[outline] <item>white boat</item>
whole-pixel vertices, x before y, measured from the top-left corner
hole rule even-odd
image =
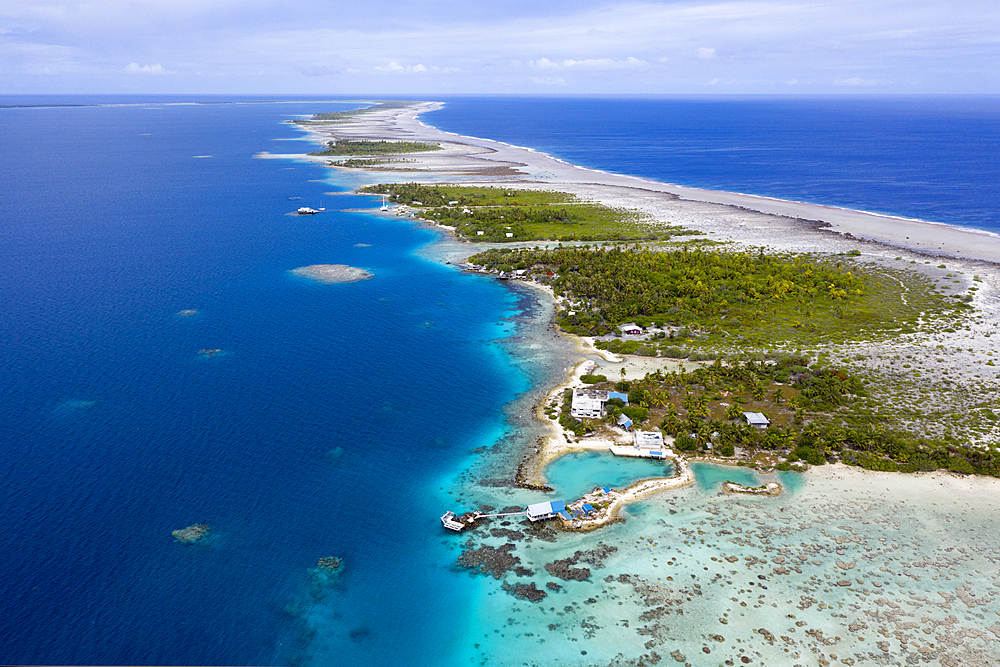
[[[389,209],[387,204],[385,195],[383,195],[382,207],[379,209],[383,212],[387,212]]]
[[[298,214],[303,215],[310,215],[318,213],[318,211],[309,207],[300,207],[297,212]]]
[[[457,532],[464,530],[468,526],[464,523],[456,520],[456,516],[454,512],[448,511],[441,517],[441,521],[444,527]]]

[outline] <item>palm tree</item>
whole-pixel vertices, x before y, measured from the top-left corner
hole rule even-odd
[[[770,431],[774,434],[774,439],[777,447],[791,449],[795,443],[795,434],[791,429],[778,427]]]
[[[710,413],[708,407],[708,397],[703,393],[699,394],[695,402],[695,413],[700,416],[707,418]]]
[[[668,435],[675,436],[679,435],[682,429],[683,425],[675,411],[673,414],[668,413],[661,424],[661,429]]]
[[[682,407],[689,413],[693,413],[697,411],[697,400],[694,394],[689,393],[685,393],[682,400]]]
[[[843,427],[835,424],[830,424],[824,430],[824,438],[830,445],[834,449],[841,449],[847,438],[847,434]]]
[[[649,403],[654,407],[665,407],[667,400],[666,392],[659,388],[654,387],[648,390]]]

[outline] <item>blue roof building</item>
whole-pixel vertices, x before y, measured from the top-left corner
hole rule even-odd
[[[544,520],[555,516],[560,513],[565,512],[565,503],[561,500],[551,501],[529,505],[526,511],[528,519],[532,521]]]

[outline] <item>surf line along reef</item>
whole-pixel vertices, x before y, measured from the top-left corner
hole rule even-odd
[[[542,154],[501,143],[443,133],[418,121],[419,114],[440,107],[436,102],[376,106],[345,119],[317,119],[303,125],[319,142],[408,141],[406,163],[362,166],[378,183],[359,190],[384,198],[392,211],[442,227],[470,244],[466,267],[547,290],[556,304],[556,322],[564,333],[578,337],[582,354],[596,363],[594,389],[627,393],[629,401],[596,418],[573,417],[553,395],[539,408],[545,419],[563,426],[568,443],[586,448],[613,432],[622,413],[638,428],[660,430],[678,456],[709,455],[720,462],[783,470],[840,461],[867,469],[913,473],[942,469],[961,474],[1000,475],[1000,418],[990,408],[1000,399],[1000,382],[989,339],[996,319],[1000,239],[960,228],[737,194],[699,190],[577,168]],[[553,453],[545,445],[527,453],[527,484],[535,483]],[[762,430],[746,423],[742,413],[765,414],[770,423]],[[358,169],[322,156],[313,156],[336,169]],[[934,247],[933,258],[916,248]],[[436,146],[422,152],[418,143]]]

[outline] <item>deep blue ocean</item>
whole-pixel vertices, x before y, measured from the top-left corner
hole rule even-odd
[[[454,648],[434,637],[434,623],[468,607],[468,589],[450,588],[454,555],[444,550],[438,516],[451,505],[442,490],[476,447],[492,445],[505,431],[502,408],[529,383],[496,340],[508,335],[521,299],[488,278],[469,276],[415,254],[441,235],[399,220],[332,211],[311,217],[287,215],[301,205],[331,208],[378,207],[371,197],[334,196],[324,168],[283,160],[253,159],[257,152],[304,152],[299,132],[284,120],[346,105],[281,104],[0,109],[2,203],[0,207],[0,433],[0,480],[4,496],[0,532],[0,662],[43,664],[279,664],[302,659],[296,651],[323,650],[352,664],[440,664]],[[293,267],[338,262],[370,269],[376,277],[354,284],[322,285],[288,274]],[[339,590],[314,592],[308,570],[326,555],[345,559]],[[329,613],[334,641],[313,649],[303,615]],[[176,544],[170,532],[198,522],[212,526],[209,541],[192,546]]]
[[[995,202],[1000,201],[1000,96],[944,97],[626,98],[447,98],[444,109],[423,116],[424,121],[444,130],[526,146],[585,167],[683,185],[787,199],[971,227],[1000,233],[1000,219]]]
[[[5,98],[0,115],[0,479],[3,490],[0,537],[0,664],[455,664],[462,652],[440,632],[476,609],[481,581],[454,571],[455,545],[436,523],[441,511],[473,503],[482,446],[516,460],[517,442],[510,400],[559,376],[565,359],[557,355],[526,364],[533,298],[432,260],[440,234],[409,222],[340,209],[378,208],[379,201],[340,193],[351,189],[322,167],[255,154],[303,152],[302,134],[285,120],[352,106],[323,101],[256,104],[160,104],[136,98]],[[586,166],[698,186],[736,190],[996,229],[998,106],[996,99],[836,101],[605,100],[457,98],[424,119],[444,129],[526,145]],[[371,281],[323,286],[288,274],[289,269],[316,263],[351,264],[374,272]],[[309,570],[326,555],[344,558],[344,573],[335,586],[324,586]],[[198,522],[212,526],[209,539],[194,546],[175,543],[170,532]],[[32,107],[32,103],[144,102],[136,105]],[[302,204],[328,211],[308,218],[289,214]]]

